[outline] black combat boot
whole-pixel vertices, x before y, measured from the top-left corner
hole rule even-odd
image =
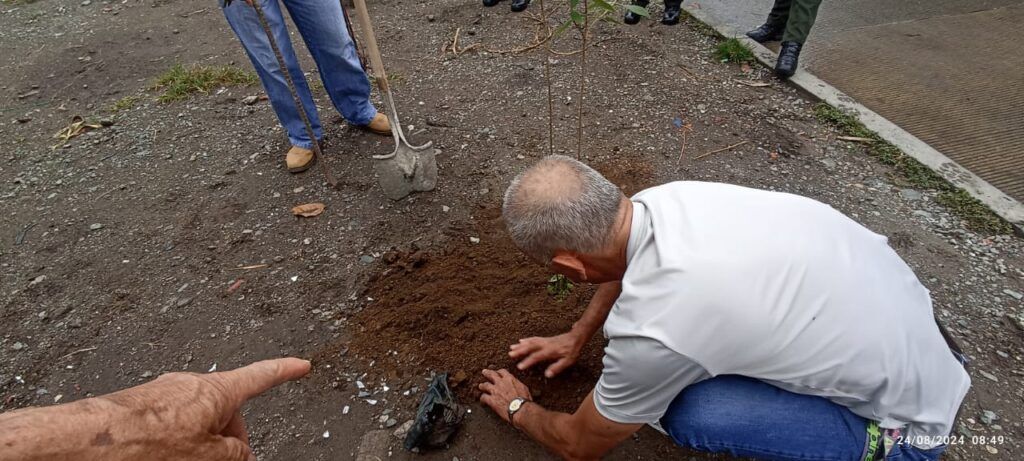
[[[511,11],[516,12],[520,12],[525,10],[529,4],[531,0],[513,0],[511,4]]]
[[[681,6],[682,0],[666,0],[663,15],[661,22],[665,25],[674,25],[678,23],[681,15]]]
[[[485,7],[492,7],[498,4],[500,0],[483,0],[482,2]]]
[[[641,17],[628,9],[623,18],[624,23],[632,25],[636,24],[640,21]],[[646,8],[649,3],[649,0],[634,0],[632,4],[638,6]]]
[[[775,69],[776,74],[781,78],[785,79],[791,77],[796,71],[798,64],[799,55],[803,44],[790,41],[781,42],[781,47]]]
[[[774,25],[769,23],[765,23],[759,27],[746,33],[748,37],[759,43],[762,43],[770,41],[777,41],[782,39],[784,30],[784,25]]]

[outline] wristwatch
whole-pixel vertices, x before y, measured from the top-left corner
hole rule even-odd
[[[514,427],[516,427],[513,418],[516,413],[521,410],[524,404],[530,400],[525,398],[517,397],[510,401],[508,408],[508,417],[510,424]]]

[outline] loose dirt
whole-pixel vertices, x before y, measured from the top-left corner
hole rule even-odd
[[[360,358],[376,361],[375,369],[396,377],[403,372],[449,372],[452,383],[464,398],[478,397],[475,386],[481,380],[480,371],[485,368],[515,368],[507,354],[509,345],[525,337],[554,335],[567,331],[585,307],[592,289],[577,286],[566,299],[558,301],[546,291],[546,283],[551,274],[520,254],[503,232],[501,220],[493,212],[479,227],[480,244],[459,239],[448,248],[437,252],[413,251],[395,251],[384,256],[388,266],[370,285],[368,294],[375,300],[355,317],[352,350]],[[544,379],[541,368],[527,372],[516,372],[533,391],[538,402],[555,409],[572,412],[593,386],[601,369],[601,342],[596,338],[586,348],[577,366],[553,380]]]

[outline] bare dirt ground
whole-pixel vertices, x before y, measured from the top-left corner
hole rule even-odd
[[[281,167],[286,141],[267,102],[245,105],[242,98],[262,93],[259,87],[231,87],[170,104],[157,103],[149,84],[174,63],[250,66],[216,6],[204,0],[150,0],[0,3],[0,146],[0,411],[69,401],[145,382],[163,371],[229,369],[261,358],[292,355],[315,358],[313,376],[270,392],[247,407],[253,446],[263,459],[351,459],[358,453],[402,459],[546,459],[550,456],[477,405],[450,449],[417,456],[402,452],[391,432],[410,417],[431,370],[428,364],[408,338],[380,336],[373,351],[360,336],[383,324],[441,335],[430,319],[396,317],[389,287],[406,296],[444,290],[450,300],[494,315],[467,315],[461,326],[474,334],[439,337],[430,354],[474,352],[461,370],[474,377],[482,363],[499,366],[510,339],[543,323],[547,335],[570,323],[586,292],[562,302],[544,298],[544,271],[523,267],[494,222],[504,186],[513,174],[547,152],[547,123],[542,52],[498,53],[530,43],[533,23],[501,6],[484,10],[476,0],[374,2],[370,8],[390,71],[400,76],[394,88],[405,120],[442,149],[438,190],[394,203],[381,196],[368,155],[388,151],[390,141],[341,124],[322,91],[317,96],[329,138],[325,148],[342,188],[329,191],[318,170],[291,176]],[[712,58],[713,39],[690,23],[668,28],[647,20],[638,27],[599,24],[588,60],[584,158],[631,191],[677,179],[720,181],[802,194],[824,201],[880,233],[907,259],[934,295],[936,311],[973,358],[973,384],[957,430],[966,443],[952,447],[947,458],[1016,460],[1024,456],[1024,350],[1022,312],[1024,253],[1019,238],[975,234],[933,201],[933,192],[910,189],[887,169],[814,119],[811,102],[757,68],[748,71]],[[556,152],[576,152],[578,56],[553,56]],[[679,449],[649,429],[613,452],[610,459],[711,458]],[[562,405],[596,375],[592,357],[579,370],[551,381],[530,377],[544,395]],[[448,285],[432,287],[431,273],[396,276],[392,249],[407,253],[415,247],[431,263],[442,264]],[[54,135],[75,115],[110,119],[114,125],[87,133],[54,150]],[[314,200],[328,205],[323,216],[299,220],[289,208]],[[513,312],[519,296],[530,300],[529,321],[510,327]],[[439,53],[459,28],[460,46],[481,45],[459,56]],[[692,123],[683,162],[677,117]],[[125,96],[141,97],[131,108],[113,113],[107,108]],[[570,33],[555,45],[562,52],[579,47]],[[744,141],[741,146],[702,158],[697,156]],[[392,357],[387,372],[372,357]]]

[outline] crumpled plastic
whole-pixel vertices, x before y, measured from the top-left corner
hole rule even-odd
[[[457,398],[448,386],[448,374],[444,373],[435,376],[426,390],[418,408],[414,422],[407,435],[404,444],[406,449],[412,451],[433,448],[445,447],[451,438],[458,430],[466,416],[466,409],[457,402]]]

